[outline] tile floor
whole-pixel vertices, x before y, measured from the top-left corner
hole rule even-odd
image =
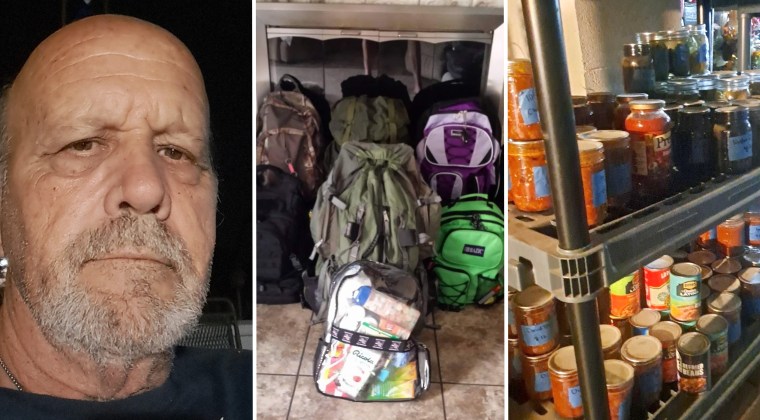
[[[431,353],[431,386],[418,401],[397,403],[354,403],[324,396],[318,393],[311,375],[314,354],[319,336],[324,332],[324,323],[311,325],[311,312],[301,308],[299,304],[277,306],[257,305],[256,357],[257,375],[257,419],[384,419],[399,418],[461,420],[488,420],[505,418],[504,398],[505,394],[504,371],[504,307],[501,303],[489,308],[469,307],[458,313],[438,311],[434,314],[434,322],[441,327],[437,330],[424,329],[419,340],[427,345]]]

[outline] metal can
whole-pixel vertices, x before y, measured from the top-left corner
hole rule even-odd
[[[639,273],[638,270],[613,283],[610,287],[610,314],[612,317],[625,318],[632,316],[640,310],[639,287]]]
[[[711,268],[707,266],[701,266],[702,271],[701,278],[703,283],[713,276],[713,272]]]
[[[549,370],[554,407],[557,415],[567,418],[577,418],[583,416],[583,406],[574,348],[571,345],[566,347],[562,347],[553,353],[549,360],[548,366]]]
[[[674,265],[671,270],[670,287],[670,302],[671,318],[681,321],[691,322],[696,320],[700,315],[700,296],[701,268],[697,265],[693,263],[680,263]]]
[[[740,291],[741,287],[741,283],[734,275],[728,274],[718,274],[713,276],[709,279],[707,283],[712,292],[716,294],[724,292],[728,292],[733,293],[738,295]]]
[[[670,321],[675,323],[680,326],[683,333],[690,332],[694,331],[695,329],[696,324],[696,320],[692,321],[682,321],[675,319],[671,316]]]
[[[716,254],[710,251],[706,250],[701,250],[699,251],[695,251],[689,254],[687,258],[689,262],[699,265],[710,266],[717,258]]]
[[[736,343],[741,337],[741,299],[733,293],[724,292],[713,296],[708,301],[708,312],[723,316],[728,322],[728,341],[729,345]]]
[[[643,268],[647,307],[658,311],[669,310],[670,299],[669,298],[669,290],[670,270],[674,263],[673,257],[665,255],[649,263]]]
[[[543,355],[535,356],[522,355],[521,359],[522,363],[522,375],[525,382],[526,391],[532,400],[537,401],[543,401],[552,398],[551,384],[549,376],[548,362],[550,357],[560,346]]]
[[[515,313],[517,320],[521,349],[524,354],[532,356],[542,355],[555,348],[558,342],[558,328],[553,297],[551,293],[536,285],[531,285],[514,297]]]
[[[659,396],[662,389],[662,345],[657,338],[650,336],[634,336],[627,340],[621,348],[621,356],[623,360],[629,363],[634,367],[635,373],[631,414],[633,418],[644,417],[649,406],[659,400]]]
[[[644,308],[629,319],[633,331],[633,335],[649,335],[649,330],[652,326],[661,321],[661,313],[655,310],[648,308]]]
[[[700,287],[700,296],[701,302],[700,307],[701,313],[707,313],[707,302],[708,298],[712,295],[712,289],[708,285],[703,282]]]
[[[682,334],[682,330],[679,325],[671,321],[661,321],[653,326],[650,330],[650,335],[657,338],[662,343],[662,375],[664,384],[677,382],[676,349],[676,344],[678,339]]]
[[[507,301],[508,317],[508,338],[518,338],[518,326],[515,317],[513,303],[512,298],[517,294],[517,290],[508,285]]]
[[[716,261],[711,264],[711,268],[715,274],[734,274],[738,273],[742,269],[742,265],[739,259],[727,257]]]
[[[607,387],[609,410],[610,408],[610,419],[626,420],[630,418],[630,409],[633,393],[633,388],[635,373],[634,368],[629,364],[620,360],[605,360],[604,365]]]
[[[760,267],[749,267],[739,272],[739,279],[741,283],[742,314],[745,318],[750,319],[760,316]]]
[[[725,318],[720,315],[714,314],[708,314],[700,317],[696,327],[697,331],[707,336],[710,341],[710,370],[712,378],[716,378],[725,373],[728,367],[728,323]]]
[[[612,325],[600,325],[600,332],[602,351],[604,359],[620,359],[620,350],[622,343],[622,334],[619,329]]]
[[[760,250],[752,249],[748,249],[745,253],[741,258],[742,266],[745,267],[760,267]]]
[[[696,332],[691,332],[682,335],[677,344],[677,364],[679,376],[679,389],[683,392],[693,394],[699,394],[711,390],[710,359],[710,340],[703,334]]]
[[[623,342],[624,342],[633,336],[632,329],[631,325],[628,318],[622,318],[610,317],[610,324],[614,326],[620,330]]]

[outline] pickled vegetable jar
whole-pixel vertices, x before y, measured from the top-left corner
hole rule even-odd
[[[543,141],[516,141],[508,140],[508,168],[511,184],[512,198],[518,210],[529,212],[537,212],[550,209],[552,205],[546,158]]]
[[[522,59],[507,62],[507,91],[508,119],[508,138],[515,140],[537,140],[542,138],[536,94],[530,61]]]
[[[549,376],[548,363],[549,359],[553,353],[559,346],[542,355],[535,356],[521,355],[522,365],[522,374],[528,395],[535,401],[542,401],[550,399],[552,395],[551,385]]]
[[[533,285],[514,296],[515,314],[517,319],[519,340],[522,353],[529,356],[536,356],[546,354],[556,347],[558,343],[558,327],[553,295],[540,287]]]
[[[621,64],[623,74],[624,90],[629,93],[649,93],[654,91],[655,83],[655,76],[654,63],[650,51],[650,45],[645,43],[643,44],[624,44],[623,49],[624,55]]]
[[[705,24],[700,24],[698,25],[690,25],[686,27],[689,32],[690,39],[689,46],[689,58],[690,70],[692,75],[699,75],[707,73],[709,70],[708,60],[711,59],[711,55],[709,51],[709,45],[706,28]]]
[[[574,348],[571,346],[565,346],[554,352],[549,360],[549,368],[554,406],[557,415],[566,418],[577,418],[583,416],[583,408],[582,399]]]
[[[744,75],[726,78],[721,78],[716,81],[716,96],[717,100],[730,101],[748,99],[750,96],[750,78]]]
[[[669,69],[672,74],[677,77],[685,77],[691,75],[690,62],[690,44],[694,44],[689,36],[689,32],[685,30],[678,30],[674,31],[663,31],[664,44],[668,47],[669,63]]]
[[[753,142],[751,126],[749,119],[749,110],[743,107],[729,106],[730,107],[719,108],[714,111],[713,126],[713,136],[717,146],[717,168],[720,172],[728,174],[738,174],[746,172],[752,168],[753,152]]]
[[[714,174],[715,162],[715,143],[712,138],[712,125],[710,108],[702,106],[684,107],[679,112],[678,124],[673,132],[672,141],[672,159],[674,165],[678,170],[686,186],[693,186],[702,181],[706,181]]]
[[[590,227],[602,224],[607,215],[607,194],[606,179],[604,161],[604,152],[602,143],[588,140],[579,140],[578,143],[580,158],[580,165],[584,194],[587,222]]]
[[[632,111],[626,120],[626,129],[631,135],[631,143],[634,154],[633,169],[633,180],[634,192],[643,202],[653,202],[665,198],[670,188],[672,166],[671,149],[671,120],[663,110],[665,103],[661,100],[638,100],[631,102],[630,106]]]
[[[665,43],[665,38],[664,33],[654,32],[645,32],[636,34],[636,39],[637,43],[647,43],[650,47],[650,55],[652,56],[656,82],[657,81],[667,81],[670,70],[668,46]]]
[[[604,160],[607,190],[607,196],[608,206],[623,209],[627,207],[630,201],[632,192],[632,153],[630,145],[630,136],[626,131],[616,130],[600,130],[581,135],[581,139],[598,141],[604,145]]]
[[[625,130],[625,120],[631,112],[629,105],[631,101],[636,100],[648,99],[648,94],[644,93],[626,93],[617,95],[616,100],[617,104],[615,109],[614,126],[614,130]]]

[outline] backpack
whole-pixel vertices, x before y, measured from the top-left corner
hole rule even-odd
[[[303,233],[307,231],[307,208],[300,191],[301,187],[299,180],[276,167],[268,165],[260,165],[256,167],[257,175],[256,202],[256,261],[257,303],[276,304],[296,303],[300,301],[303,285],[302,274],[307,268],[307,260],[310,238]]]
[[[303,183],[304,194],[308,201],[311,201],[323,178],[321,169],[318,164],[321,150],[323,146],[320,131],[320,117],[309,99],[303,94],[297,91],[286,91],[278,90],[267,95],[259,111],[259,117],[261,130],[257,138],[256,153],[256,164],[267,164],[276,166],[291,174],[296,175]]]
[[[403,270],[388,265],[366,261],[358,261],[345,266],[336,273],[330,287],[325,334],[320,339],[315,353],[313,377],[318,391],[324,395],[357,401],[403,401],[417,398],[427,389],[430,381],[429,351],[424,344],[417,342],[411,337],[422,323],[421,315],[423,300],[422,290],[416,278]]]
[[[468,100],[441,107],[427,119],[423,138],[417,146],[416,150],[422,176],[441,197],[445,203],[455,200],[462,195],[476,193],[487,194],[496,183],[495,164],[500,153],[500,145],[493,136],[488,116],[481,112],[480,107],[476,101]]]
[[[487,196],[483,194],[470,194],[462,197],[454,203],[444,207],[441,214],[441,223],[436,246],[435,264],[433,270],[439,282],[438,299],[439,307],[456,310],[467,304],[476,303],[484,304],[503,296],[504,236],[504,215],[495,203],[488,201]]]
[[[317,320],[323,320],[326,307],[322,303],[328,300],[330,277],[340,266],[359,260],[370,260],[392,265],[411,273],[416,271],[421,278],[425,273],[422,261],[432,256],[432,240],[439,225],[440,199],[421,179],[410,147],[404,144],[378,145],[372,143],[350,142],[343,146],[334,167],[318,192],[310,223],[311,233],[315,243],[311,258],[318,255],[317,266],[318,279],[312,279],[306,284],[304,293],[307,306],[317,313]]]
[[[278,84],[280,90],[287,91],[294,91],[299,92],[305,95],[313,105],[320,117],[320,127],[329,127],[331,116],[331,107],[324,94],[319,88],[313,86],[310,88],[305,87],[297,78],[289,74],[284,74],[281,78]],[[332,140],[332,136],[329,130],[323,130],[319,132],[322,137],[322,144],[327,144]],[[296,38],[299,39],[309,39],[307,38]]]
[[[412,139],[415,145],[424,137],[424,128],[431,111],[436,104],[446,101],[454,101],[478,96],[480,88],[479,84],[474,84],[461,79],[457,79],[444,82],[438,82],[424,88],[414,96],[411,106],[409,114],[411,125],[414,131],[412,135]]]

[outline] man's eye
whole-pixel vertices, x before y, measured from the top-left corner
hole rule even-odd
[[[95,145],[95,141],[91,140],[82,140],[73,143],[68,146],[68,148],[72,149],[72,150],[81,152],[88,151],[92,150]]]
[[[181,149],[173,147],[164,147],[159,150],[160,154],[172,160],[181,160],[185,159],[188,160],[192,160],[191,156],[188,153]]]

